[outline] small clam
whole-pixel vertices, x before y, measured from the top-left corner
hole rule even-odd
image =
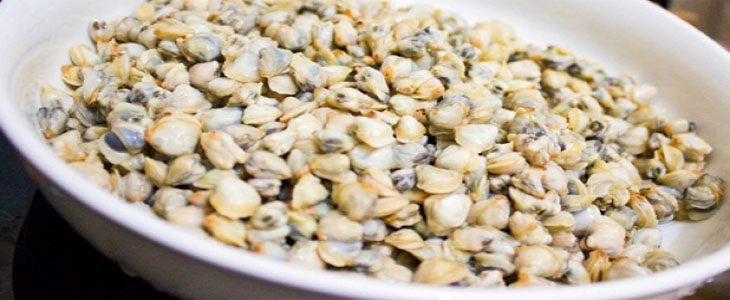
[[[428,197],[424,202],[424,207],[427,224],[430,230],[436,234],[441,235],[448,233],[448,231],[461,225],[466,221],[472,203],[470,198],[466,195],[453,194],[449,195],[436,195]]]
[[[163,162],[152,159],[148,157],[145,157],[143,163],[143,167],[146,177],[150,179],[156,186],[161,186],[165,185],[165,180],[169,169],[168,165]]]
[[[223,41],[216,35],[209,33],[199,33],[183,40],[181,49],[183,54],[191,61],[195,61],[199,63],[208,62],[215,60],[220,56],[223,45]]]
[[[584,266],[578,261],[572,260],[568,260],[567,270],[564,275],[567,282],[571,284],[586,284],[591,283],[590,275]]]
[[[540,67],[532,60],[521,60],[508,63],[507,67],[516,80],[533,80],[540,79],[541,75]]]
[[[575,227],[573,231],[575,235],[579,236],[583,236],[588,227],[592,224],[597,217],[601,215],[601,213],[597,206],[588,204],[584,209],[573,213],[576,221]]]
[[[291,229],[291,237],[297,239],[312,239],[318,225],[317,220],[313,216],[302,211],[288,211],[288,224]]]
[[[640,192],[651,204],[659,221],[668,221],[673,219],[675,213],[678,209],[678,200],[671,194],[660,187],[653,185],[649,187],[641,189]]]
[[[323,155],[317,155],[312,158],[310,164],[311,169],[314,174],[322,178],[334,181],[340,181],[346,179],[346,174],[350,173],[350,160],[347,155],[339,154],[325,154]]]
[[[292,148],[296,140],[297,136],[297,132],[292,129],[285,130],[274,133],[268,135],[262,139],[262,145],[271,152],[279,156],[284,155],[289,152]]]
[[[240,124],[243,115],[243,111],[239,108],[235,107],[227,107],[223,108],[212,109],[207,111],[203,113],[200,117],[202,123],[205,131],[223,130],[224,128],[235,125]]]
[[[155,213],[161,216],[165,217],[167,213],[174,209],[186,206],[188,201],[188,197],[193,193],[190,191],[172,188],[164,188],[157,190],[153,197],[154,202],[152,207]]]
[[[363,236],[363,228],[361,224],[353,221],[342,215],[333,212],[325,216],[321,219],[316,233],[319,240],[322,241],[330,241],[353,242],[360,241]]]
[[[242,149],[247,150],[255,145],[264,137],[266,133],[262,130],[258,128],[251,126],[240,124],[224,127],[222,130],[230,135],[234,140]]]
[[[335,65],[327,66],[322,67],[322,71],[324,72],[326,80],[325,82],[325,86],[330,87],[334,85],[342,82],[346,80],[352,71],[351,67]]]
[[[335,44],[340,47],[344,47],[356,43],[358,34],[352,23],[345,20],[338,22],[334,25],[333,33],[334,39]]]
[[[245,239],[246,235],[246,229],[244,223],[239,220],[231,219],[218,214],[210,214],[203,220],[203,226],[215,239],[234,246],[245,247],[246,245]]]
[[[277,108],[272,106],[259,104],[252,104],[247,107],[244,111],[242,122],[247,125],[262,125],[266,123],[275,121],[282,116],[282,112]]]
[[[262,196],[267,197],[275,197],[281,194],[282,181],[277,179],[258,179],[254,178],[249,180],[248,183],[255,188],[258,193]]]
[[[265,78],[271,78],[284,73],[287,69],[292,60],[292,52],[274,47],[269,47],[262,49],[260,53],[261,57],[258,64],[258,68],[261,76]]]
[[[377,219],[370,219],[362,223],[363,231],[363,240],[373,242],[383,241],[388,232],[388,230],[383,220]]]
[[[292,75],[301,90],[306,91],[311,91],[319,87],[322,87],[325,83],[325,75],[320,66],[305,57],[301,55],[293,55],[291,62]]]
[[[234,92],[232,96],[228,99],[227,106],[248,106],[256,104],[262,104],[258,101],[262,99],[263,83],[245,83],[239,86]]]
[[[498,174],[515,174],[519,173],[528,166],[526,159],[519,153],[513,152],[504,154],[490,155],[487,156],[487,169],[489,173]]]
[[[269,89],[279,94],[284,95],[294,95],[298,93],[298,88],[294,80],[291,76],[287,75],[278,75],[280,76],[275,76],[268,79],[268,85]]]
[[[190,76],[187,70],[185,65],[181,63],[167,63],[159,65],[155,70],[156,75],[157,74],[159,79],[163,80],[160,86],[168,90],[174,90],[180,86],[190,85]],[[198,90],[191,89],[185,91],[186,94],[199,94]]]
[[[407,143],[416,141],[423,137],[426,133],[426,127],[422,124],[415,118],[409,115],[405,115],[400,118],[395,128],[395,135],[397,140],[402,143]]]
[[[411,96],[416,99],[423,100],[433,100],[441,97],[444,93],[445,89],[442,83],[428,70],[421,70],[406,74],[402,77],[395,79],[393,83],[393,88],[399,93],[404,95]]]
[[[385,58],[380,68],[380,72],[382,73],[385,78],[387,82],[392,83],[399,78],[404,77],[408,75],[416,70],[416,66],[412,60],[397,56],[392,55]]]
[[[542,221],[544,226],[552,233],[560,231],[565,231],[572,232],[575,226],[575,220],[574,216],[570,213],[565,211],[562,211],[554,215],[547,217]]]
[[[395,143],[395,139],[393,136],[393,130],[391,126],[386,123],[379,120],[365,117],[356,117],[356,125],[355,134],[358,139],[372,147],[379,148]]]
[[[313,205],[326,199],[329,194],[328,190],[322,185],[320,179],[310,174],[308,174],[301,177],[294,187],[293,189],[291,205],[295,209],[302,209]]]
[[[191,85],[196,88],[202,89],[207,88],[209,83],[214,79],[217,78],[220,68],[220,64],[216,61],[212,61],[210,62],[200,63],[192,66],[188,71],[189,72]]]
[[[377,271],[373,275],[374,277],[384,281],[389,282],[408,283],[412,281],[413,272],[409,269],[401,265],[393,263],[386,266]]]
[[[260,75],[258,67],[260,57],[259,53],[251,49],[247,49],[242,52],[233,60],[226,60],[226,61],[222,68],[223,73],[226,77],[245,83],[260,82]]]
[[[346,152],[350,150],[355,146],[355,142],[353,138],[347,133],[335,130],[323,130],[315,133],[315,138],[319,147],[323,152],[330,153],[342,153]]]
[[[356,70],[357,72],[354,78],[357,83],[359,89],[368,93],[374,96],[381,101],[385,101],[388,100],[390,91],[385,79],[382,73],[375,69],[368,67],[364,67]]]
[[[37,111],[36,116],[38,120],[39,125],[44,137],[48,138],[52,138],[57,136],[63,133],[66,129],[66,124],[68,120],[68,115],[63,109],[59,107],[51,108],[42,107]]]
[[[453,129],[465,122],[470,110],[469,105],[464,98],[449,98],[442,101],[440,101],[438,105],[428,112],[428,119],[431,125],[434,126],[445,129]],[[472,133],[471,132],[468,127],[466,132]]]
[[[527,274],[549,278],[558,278],[563,275],[565,268],[565,262],[558,251],[548,246],[542,245],[534,245],[530,246],[522,246],[517,248],[515,260],[514,262],[516,270],[521,274]]]
[[[584,239],[582,242],[585,248],[593,250],[600,250],[612,257],[620,253],[624,246],[626,233],[622,226],[612,219],[604,216],[598,216],[588,228]]]
[[[393,145],[391,149],[393,157],[392,165],[387,168],[408,168],[414,165],[423,164],[431,162],[433,157],[433,149],[426,148],[422,143],[416,142],[413,143]],[[384,161],[383,164],[384,166],[387,161]]]
[[[284,159],[270,152],[264,151],[254,151],[245,164],[246,172],[257,178],[268,179],[288,179],[292,177],[292,171]]]
[[[423,217],[421,215],[419,210],[420,206],[416,204],[406,204],[403,208],[399,210],[395,213],[389,216],[384,219],[387,225],[396,228],[400,228],[410,226],[417,224],[422,221]]]
[[[429,193],[436,194],[444,194],[449,193],[457,189],[462,184],[463,174],[457,171],[449,170],[435,167],[428,165],[418,165],[415,169],[417,180],[417,187]]]
[[[145,140],[156,150],[163,154],[171,156],[178,156],[193,153],[200,137],[202,133],[202,126],[196,118],[186,115],[177,114],[171,116],[165,117],[157,121],[145,134]]]
[[[500,271],[503,275],[507,276],[513,274],[516,269],[510,258],[506,256],[498,254],[491,254],[481,252],[483,253],[477,253],[474,257],[476,266],[483,269],[494,269]]]
[[[259,206],[250,219],[249,222],[252,228],[260,230],[268,230],[278,228],[287,224],[287,213],[286,206],[283,202],[277,201],[273,201]]]
[[[182,207],[176,208],[167,213],[166,219],[173,224],[180,225],[192,228],[199,228],[203,226],[204,220],[206,216],[204,210],[199,207],[195,206],[186,206]]]
[[[412,189],[416,184],[416,175],[415,170],[409,168],[405,168],[392,172],[390,176],[394,186],[398,191],[403,192]]]
[[[608,269],[605,274],[605,280],[614,280],[638,276],[648,275],[651,271],[646,268],[641,266],[636,262],[628,258],[621,257],[613,261]]]
[[[679,263],[670,252],[658,249],[654,249],[647,254],[645,259],[643,263],[644,266],[653,272],[657,272],[661,271],[675,267],[679,265]]]
[[[86,45],[77,45],[79,46],[72,47],[69,51],[69,56],[74,66],[85,67],[92,67],[101,63],[101,58],[91,48]]]
[[[206,88],[208,92],[216,97],[221,98],[229,97],[235,93],[240,87],[240,83],[236,82],[235,80],[223,77],[219,77],[212,80],[208,82]]]
[[[455,229],[450,235],[449,239],[454,247],[460,250],[473,252],[490,251],[501,251],[500,244],[504,244],[503,240],[509,240],[505,233],[493,228],[485,227],[467,226],[467,227]],[[512,252],[511,248],[508,252]]]
[[[603,252],[599,250],[594,250],[589,253],[587,258],[583,264],[586,270],[590,274],[591,281],[596,282],[601,281],[606,279],[606,274],[608,270],[611,265],[608,255]]]
[[[50,143],[55,153],[67,162],[82,161],[88,156],[82,146],[83,141],[79,131],[73,130],[62,134],[50,140]]]
[[[219,182],[210,198],[210,204],[217,212],[223,216],[235,219],[248,217],[252,215],[261,204],[261,198],[253,186],[237,178],[228,177]]]
[[[114,32],[111,25],[104,21],[95,20],[90,23],[89,34],[93,42],[106,42],[110,41],[113,37]]]
[[[385,197],[394,197],[400,195],[395,188],[391,179],[388,172],[380,169],[374,168],[367,168],[361,173],[360,180],[364,183],[368,184],[372,186],[377,190],[379,195]]]
[[[486,124],[468,124],[456,127],[455,132],[455,138],[457,143],[462,146],[475,152],[480,153],[489,150],[494,147],[498,132],[498,128],[492,125]]]
[[[637,215],[636,221],[636,225],[643,228],[652,228],[656,227],[659,222],[657,219],[656,211],[654,211],[654,207],[644,197],[639,194],[631,193],[631,198],[629,201],[629,207],[635,211]]]
[[[315,269],[322,269],[325,267],[325,263],[322,261],[317,252],[318,243],[315,241],[297,241],[289,252],[288,255],[288,261],[295,264],[304,266]]]
[[[638,218],[637,212],[630,208],[626,206],[618,208],[612,208],[606,211],[605,216],[609,217],[621,225],[627,231],[633,228]]]
[[[470,151],[457,145],[452,145],[442,150],[440,154],[436,158],[435,165],[440,168],[452,170],[464,173],[469,165],[470,165],[475,158],[473,152]]]
[[[482,226],[490,226],[499,229],[504,229],[508,226],[510,213],[510,203],[508,198],[503,195],[496,195],[489,199],[476,202],[471,208],[468,216],[467,223]]]
[[[418,283],[440,285],[449,285],[460,281],[466,278],[470,274],[469,271],[465,265],[461,263],[441,258],[433,258],[421,262],[413,276],[413,281]]]
[[[684,153],[687,158],[691,160],[697,161],[701,161],[704,157],[712,152],[712,147],[704,140],[693,133],[684,133],[672,136],[671,144]]]
[[[638,244],[646,246],[652,248],[658,248],[661,246],[662,238],[661,233],[659,229],[653,228],[640,228],[633,233],[631,237],[631,244]]]
[[[206,174],[206,168],[201,163],[201,157],[197,154],[193,154],[189,155],[185,155],[175,158],[169,165],[164,181],[165,185],[175,186],[191,184],[195,182]]]
[[[545,245],[552,242],[552,237],[547,230],[533,215],[524,213],[517,211],[509,219],[509,228],[512,235],[520,242],[529,245]]]
[[[357,256],[360,254],[362,247],[362,241],[352,242],[326,241],[320,241],[317,250],[321,259],[329,265],[336,267],[344,267],[352,265]]]
[[[216,168],[225,170],[230,169],[236,164],[241,164],[246,162],[250,155],[238,146],[230,135],[222,131],[211,131],[211,132],[202,133],[200,143],[208,159]]]
[[[688,218],[695,221],[707,219],[715,212],[723,196],[725,183],[721,178],[708,174],[704,174],[690,187],[686,190],[683,202]]]
[[[356,181],[350,181],[336,185],[332,192],[332,199],[337,205],[339,210],[352,220],[359,221],[366,220],[372,217],[375,212],[377,196],[378,196],[377,191],[373,186]]]
[[[145,178],[145,176],[135,171],[132,171],[122,177],[118,188],[123,198],[132,203],[144,201],[149,198],[153,191],[153,186],[151,182]]]

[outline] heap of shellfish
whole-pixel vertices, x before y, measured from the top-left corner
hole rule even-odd
[[[712,147],[697,135],[697,124],[656,113],[648,103],[657,89],[622,76],[615,76],[557,46],[539,47],[522,42],[508,26],[497,22],[469,25],[458,16],[430,7],[392,8],[387,2],[359,0],[149,0],[127,17],[110,22],[94,21],[89,29],[93,45],[79,45],[69,50],[70,62],[60,70],[69,89],[44,88],[37,116],[40,130],[58,155],[90,180],[121,198],[148,209],[171,223],[239,248],[311,268],[360,273],[387,281],[483,287],[582,284],[647,274],[676,266],[679,262],[661,247],[659,224],[677,219],[698,221],[711,216],[722,200],[724,181],[703,171]]]

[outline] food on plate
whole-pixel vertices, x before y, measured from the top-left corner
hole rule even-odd
[[[648,274],[676,266],[679,261],[661,247],[659,224],[676,220],[698,221],[710,217],[722,202],[724,180],[703,171],[712,147],[697,135],[697,124],[658,113],[648,104],[658,91],[627,76],[615,76],[557,46],[539,47],[521,41],[509,26],[496,22],[468,24],[458,16],[422,5],[397,9],[387,2],[360,0],[241,1],[237,0],[150,0],[127,17],[109,22],[95,21],[88,27],[93,45],[78,45],[69,50],[70,63],[60,69],[68,89],[44,88],[37,116],[39,129],[59,156],[91,181],[127,201],[146,208],[175,225],[197,231],[229,245],[310,268],[360,273],[386,281],[484,287],[582,284]]]

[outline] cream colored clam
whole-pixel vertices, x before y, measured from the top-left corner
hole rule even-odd
[[[383,147],[394,143],[395,139],[393,136],[393,130],[391,126],[384,122],[375,119],[364,117],[358,117],[355,121],[355,127],[356,125],[355,134],[358,139],[372,147],[377,148]]]
[[[291,206],[295,209],[300,209],[308,207],[326,199],[329,194],[328,190],[323,186],[318,178],[309,174],[307,174],[299,179],[299,180],[293,188]]]
[[[246,235],[246,229],[244,223],[239,220],[230,219],[218,214],[210,214],[203,220],[203,226],[213,237],[222,242],[236,246],[242,247],[246,245],[245,239]]]
[[[436,194],[443,194],[451,192],[457,189],[462,184],[463,174],[457,171],[449,170],[435,167],[428,165],[420,165],[415,168],[417,180],[417,187],[429,193]]]
[[[403,115],[400,119],[396,125],[394,132],[397,140],[402,143],[407,143],[419,140],[421,138],[426,134],[426,127],[413,117],[409,115]]]
[[[187,115],[172,115],[158,120],[146,133],[145,138],[149,144],[161,153],[171,156],[178,156],[186,154],[191,154],[194,150],[202,133],[202,127],[200,123],[197,119]]]
[[[210,204],[220,215],[234,219],[243,218],[251,216],[261,204],[261,197],[251,185],[237,178],[228,177],[219,182],[210,198]]]
[[[440,258],[434,258],[422,262],[416,271],[413,276],[413,281],[419,283],[441,285],[446,285],[457,282],[465,278],[469,273],[469,272],[464,264]]]
[[[250,155],[247,153],[237,145],[232,137],[223,131],[211,131],[202,134],[200,143],[208,159],[216,168],[223,169],[231,169],[236,164],[246,163]]]
[[[498,133],[497,127],[487,124],[469,124],[460,126],[455,129],[455,136],[456,142],[463,147],[479,153],[491,149],[495,144]]]
[[[427,198],[424,203],[424,208],[426,215],[426,221],[430,230],[437,234],[443,234],[448,232],[448,230],[455,228],[461,225],[465,222],[472,204],[471,200],[467,195],[454,194],[449,195],[437,195]]]

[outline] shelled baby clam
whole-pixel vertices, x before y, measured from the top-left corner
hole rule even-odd
[[[243,1],[239,0],[149,0],[129,16],[112,22],[93,21],[89,29],[94,46],[80,45],[69,50],[71,63],[61,68],[68,91],[45,87],[37,115],[39,128],[58,155],[93,182],[126,200],[144,206],[169,222],[208,235],[224,243],[311,268],[361,273],[386,281],[481,287],[581,284],[648,274],[676,266],[679,262],[660,247],[662,238],[657,225],[677,219],[698,221],[710,217],[722,200],[724,181],[703,171],[711,146],[696,135],[697,124],[684,120],[672,120],[654,111],[647,102],[657,91],[628,77],[616,77],[556,46],[541,48],[521,42],[510,28],[500,23],[466,24],[460,17],[423,6],[395,9],[384,2],[352,0]]]

